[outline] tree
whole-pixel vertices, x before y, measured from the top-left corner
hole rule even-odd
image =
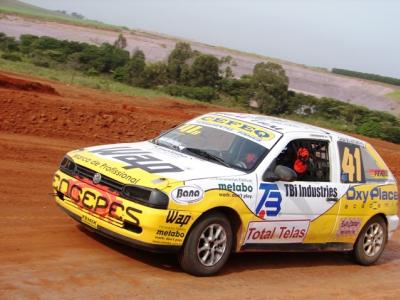
[[[170,54],[168,58],[168,75],[172,82],[184,84],[188,82],[189,78],[189,66],[186,62],[195,55],[191,48],[190,44],[182,42],[178,42],[173,50]]]
[[[13,51],[18,51],[19,49],[19,44],[15,39],[14,37],[9,37],[5,35],[6,34],[0,32],[0,50],[12,52]]]
[[[39,37],[33,35],[27,34],[23,34],[25,35],[21,35],[19,39],[20,39],[20,46],[21,52],[22,52],[26,54],[30,53],[32,50],[32,46],[33,44]]]
[[[168,84],[168,69],[166,64],[162,62],[157,62],[155,63],[151,63],[147,65],[146,66],[141,75],[138,85],[142,87],[147,88],[163,85]]]
[[[127,39],[122,35],[124,34],[120,33],[116,41],[114,42],[114,46],[119,49],[125,49],[127,46]]]
[[[140,50],[136,50],[133,54],[132,58],[128,62],[128,63],[115,69],[114,71],[113,78],[118,81],[130,84],[140,84],[141,76],[146,66],[144,53]]]
[[[259,63],[254,66],[252,79],[251,80],[251,87],[254,92],[254,98],[258,104],[260,112],[270,114],[280,114],[285,112],[288,103],[287,99],[288,85],[288,79],[282,66],[278,64],[270,62],[265,63]]]
[[[194,61],[191,67],[191,77],[192,85],[200,87],[203,86],[208,86],[214,88],[217,84],[220,78],[219,73],[219,60],[215,56],[202,54],[197,56]]]
[[[132,78],[139,78],[141,74],[145,68],[146,63],[145,60],[145,56],[144,52],[138,49],[133,53],[132,57],[129,62],[129,67]]]

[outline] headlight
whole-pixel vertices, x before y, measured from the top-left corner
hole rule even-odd
[[[74,176],[76,172],[76,165],[70,157],[66,156],[65,156],[61,162],[60,166],[60,170],[70,175]]]
[[[126,198],[143,204],[144,205],[149,206],[154,208],[165,209],[168,207],[169,197],[164,193],[156,189],[150,189],[142,187],[128,185],[123,187],[122,193]]]

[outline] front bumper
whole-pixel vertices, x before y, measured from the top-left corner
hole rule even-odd
[[[82,222],[82,218],[81,217],[60,205],[57,206],[63,211],[73,219],[79,223],[92,232],[94,232],[100,235],[111,239],[132,247],[138,249],[154,252],[163,253],[176,253],[180,251],[181,246],[162,245],[145,243],[128,237],[127,236],[108,229],[99,225],[98,225],[96,229]]]
[[[134,247],[155,252],[177,252],[181,247],[191,225],[196,218],[190,211],[181,211],[165,209],[158,209],[145,206],[123,198],[102,189],[98,186],[87,182],[83,182],[58,170],[55,175],[53,184],[55,201],[62,210],[75,220],[92,230],[102,235],[119,241]],[[96,209],[98,204],[101,209]],[[188,221],[183,223],[182,220]]]

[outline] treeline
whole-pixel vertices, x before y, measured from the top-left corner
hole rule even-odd
[[[364,107],[347,103],[329,98],[318,98],[311,96],[289,92],[288,105],[286,114],[296,116],[301,115],[306,120],[312,119],[314,122],[318,120],[327,121],[332,124],[334,128],[346,131],[360,134],[365,136],[378,138],[400,144],[400,120],[394,116],[385,112],[370,110]]]
[[[210,102],[223,103],[230,106],[240,106],[248,110],[257,110],[262,114],[292,117],[307,121],[322,120],[325,125],[334,128],[400,143],[400,121],[395,117],[387,113],[369,110],[369,109],[328,98],[319,99],[315,97],[296,93],[288,90],[289,82],[284,70],[279,64],[268,62],[255,64],[252,73],[236,78],[232,70],[236,63],[230,56],[219,58],[193,50],[189,44],[178,42],[165,61],[147,62],[143,51],[138,49],[131,53],[125,50],[128,41],[120,34],[114,44],[105,43],[99,46],[90,44],[56,39],[44,36],[22,35],[18,40],[0,33],[0,50],[4,59],[29,62],[41,67],[79,70],[90,76],[102,75],[131,86],[161,90],[173,96],[180,96]]]
[[[346,69],[332,68],[332,73],[354,77],[362,79],[372,80],[374,81],[395,85],[400,86],[400,79],[391,77],[383,76],[375,74],[359,72],[355,71],[347,70]]]

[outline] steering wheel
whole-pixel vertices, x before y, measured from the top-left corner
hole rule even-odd
[[[241,161],[237,161],[236,163],[235,161],[235,166],[237,166],[243,169],[247,169],[248,168],[245,162]]]

